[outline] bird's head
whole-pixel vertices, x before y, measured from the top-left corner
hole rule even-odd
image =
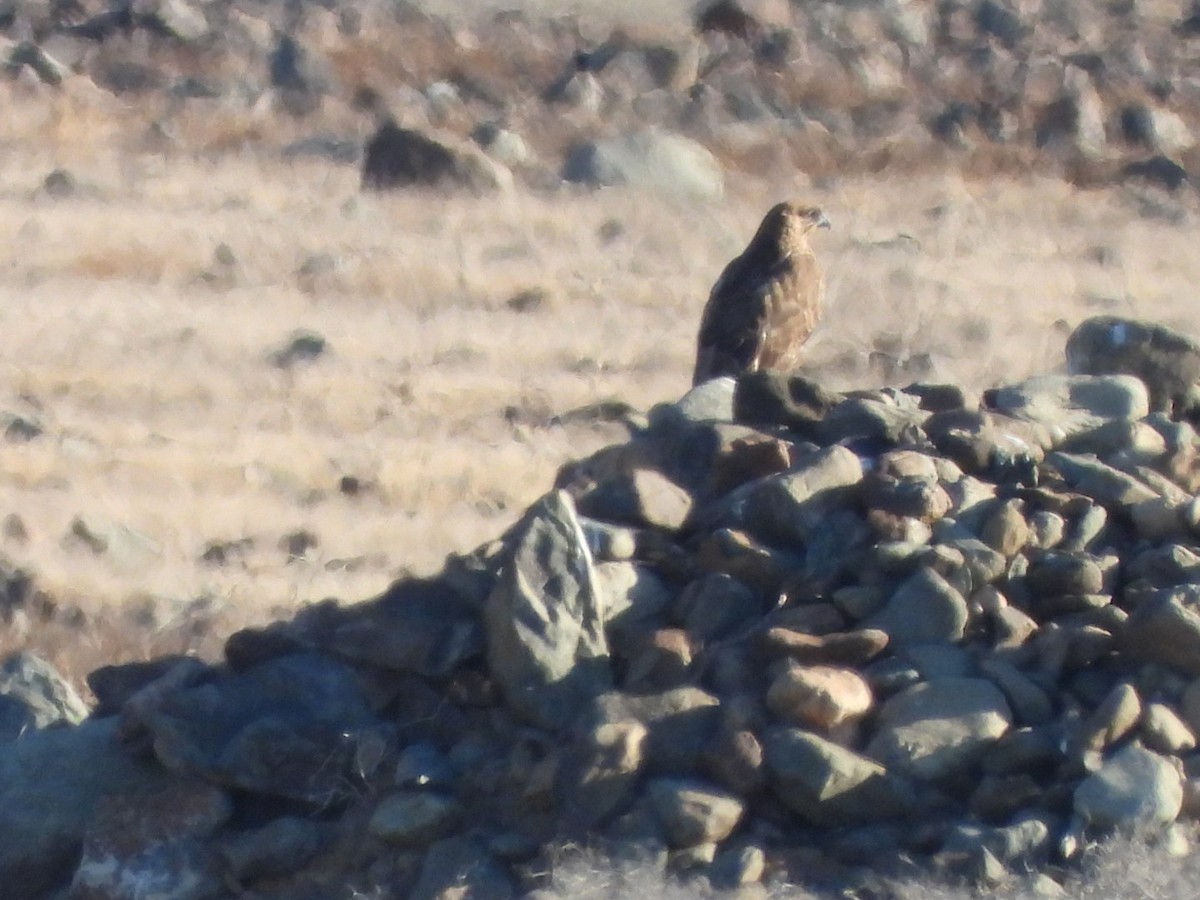
[[[766,214],[756,237],[756,242],[765,240],[783,249],[805,244],[807,236],[815,229],[831,227],[829,220],[819,208],[795,202],[784,202],[776,205]]]
[[[806,234],[814,229],[821,228],[827,229],[831,227],[830,221],[819,208],[793,203],[781,204],[786,207],[788,217]]]

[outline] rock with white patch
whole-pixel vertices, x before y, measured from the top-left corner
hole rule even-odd
[[[1189,336],[1161,324],[1111,316],[1098,316],[1083,321],[1068,338],[1066,349],[1068,371],[1073,374],[1094,375],[1131,374],[1144,382],[1149,392],[1151,407],[1154,411],[1181,414],[1191,410],[1196,403],[1193,393],[1200,376],[1200,344]]]

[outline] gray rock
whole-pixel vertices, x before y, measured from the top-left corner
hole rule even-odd
[[[987,395],[992,407],[1012,417],[1036,423],[1044,428],[1051,441],[1046,448],[1059,446],[1065,442],[1094,431],[1114,419],[1141,419],[1149,413],[1149,396],[1145,386],[1139,379],[1125,375],[1044,375],[1030,378],[1017,384],[999,388]]]
[[[727,497],[727,523],[733,527],[746,527],[753,534],[767,540],[802,543],[814,532],[823,527],[825,518],[831,510],[845,503],[863,477],[862,463],[858,456],[843,446],[834,446],[817,452],[790,472],[752,483]]]
[[[244,882],[289,874],[303,867],[319,850],[321,839],[321,825],[308,819],[287,816],[270,821],[261,827],[235,833],[222,838],[216,846],[227,873],[240,882]]]
[[[1162,702],[1150,702],[1144,708],[1138,732],[1143,744],[1150,750],[1166,755],[1181,756],[1190,752],[1196,748],[1197,740],[1194,731],[1174,709]]]
[[[827,390],[814,381],[796,374],[767,369],[740,374],[737,379],[734,406],[736,422],[769,428],[786,427],[790,432],[807,439],[817,439],[822,420],[844,398],[840,394]]]
[[[505,189],[511,186],[513,174],[473,146],[443,141],[415,130],[401,127],[390,121],[384,121],[367,143],[363,154],[362,185],[365,190],[383,191],[415,187],[458,186],[480,193]]]
[[[510,169],[514,169],[534,163],[535,155],[529,145],[520,134],[492,123],[483,123],[472,130],[471,138],[491,157]]]
[[[865,520],[852,508],[834,508],[823,519],[822,527],[811,531],[804,545],[804,565],[800,583],[823,584],[837,577],[847,558],[856,551],[865,549],[873,539],[874,522],[871,513]],[[929,527],[918,520],[889,517],[900,533],[923,543],[929,539]],[[836,502],[836,490],[825,498],[812,500],[814,505]]]
[[[967,677],[975,674],[976,662],[972,654],[963,647],[947,643],[934,643],[930,644],[912,644],[898,650],[897,657],[914,666],[923,681],[933,681],[938,679]]]
[[[750,797],[762,790],[766,782],[762,744],[756,734],[742,723],[726,721],[710,740],[703,754],[702,765],[703,772],[725,787],[741,796]]]
[[[1055,713],[1053,700],[1042,687],[1016,667],[999,659],[984,659],[979,662],[980,670],[985,674],[1000,688],[1009,704],[1016,723],[1027,726],[1040,725],[1051,721]]]
[[[965,824],[955,827],[946,837],[945,848],[951,852],[970,852],[982,847],[991,853],[1005,866],[1010,868],[1020,864],[1037,866],[1044,863],[1052,850],[1054,837],[1061,824],[1043,813],[1029,813],[1020,816],[1012,824],[1001,827],[989,827],[972,824]]]
[[[1077,750],[1083,752],[1104,752],[1127,735],[1137,726],[1143,711],[1142,701],[1135,687],[1125,682],[1115,686],[1105,699],[1081,724],[1074,743]]]
[[[167,698],[177,693],[213,681],[215,676],[213,668],[193,657],[184,657],[162,671],[160,675],[142,686],[126,698],[120,712],[122,734],[128,736],[145,736],[147,717],[154,715]],[[297,648],[289,645],[286,652],[295,652]]]
[[[620,526],[579,517],[581,526],[594,561],[631,561],[638,551],[638,531],[632,528]]]
[[[602,483],[579,501],[579,512],[583,515],[608,522],[661,529],[672,532],[682,528],[692,508],[692,499],[688,492],[657,471],[642,468],[620,473]]]
[[[82,857],[72,880],[71,897],[128,897],[132,886],[152,890],[154,895],[182,900],[208,900],[225,894],[225,886],[207,839],[231,816],[233,805],[229,797],[220,789],[195,780],[178,781],[155,793],[113,794],[100,800],[85,834]]]
[[[35,74],[37,78],[45,84],[53,86],[59,85],[72,74],[70,68],[33,41],[20,41],[13,46],[6,62],[6,67],[14,72],[26,67]]]
[[[823,634],[812,634],[792,628],[775,626],[769,628],[762,635],[760,641],[764,649],[772,655],[781,655],[799,663],[811,665],[864,665],[884,650],[889,644],[888,634],[877,629],[862,628],[852,631]]]
[[[707,843],[717,843],[728,837],[739,824],[745,811],[744,803],[734,795],[700,781],[678,778],[661,778],[651,780],[647,787],[649,802],[661,825],[668,844],[675,848],[687,848]]]
[[[1159,497],[1134,504],[1129,511],[1138,537],[1155,543],[1185,537],[1189,531],[1187,516],[1191,501],[1179,501],[1165,497]]]
[[[889,595],[880,585],[847,585],[833,590],[831,599],[838,609],[852,620],[857,621],[864,619],[878,612],[886,605]]]
[[[673,604],[673,613],[690,633],[701,639],[716,638],[755,620],[762,610],[762,601],[750,588],[728,575],[718,573],[703,576],[689,583],[679,594]]]
[[[715,696],[695,687],[681,687],[657,693],[634,695],[614,691],[602,695],[595,700],[581,718],[581,728],[593,728],[601,724],[633,720],[645,726],[647,733],[644,751],[647,769],[654,774],[684,774],[694,771],[705,746],[716,731],[720,715],[719,701]]]
[[[655,422],[657,416],[676,415],[688,421],[697,422],[717,421],[730,422],[734,421],[734,398],[738,383],[736,379],[728,376],[722,376],[710,380],[692,388],[678,401],[668,407],[658,408],[651,414],[651,424]]]
[[[1073,373],[1097,375],[1110,374],[1129,374],[1141,379],[1148,388],[1152,410],[1162,412],[1185,412],[1189,404],[1188,395],[1200,377],[1200,346],[1188,336],[1160,324],[1109,316],[1098,316],[1083,321],[1068,338],[1066,352],[1068,370]]]
[[[1043,664],[1054,659],[1057,654],[1061,653],[1061,664],[1065,670],[1085,669],[1095,664],[1116,649],[1117,642],[1112,632],[1121,630],[1112,623],[1106,623],[1107,627],[1087,623],[1085,619],[1070,622],[1057,633],[1063,642],[1059,648],[1054,649],[1054,622],[1045,624],[1041,631],[1047,635],[1046,656],[1042,659]],[[1051,663],[1045,671],[1053,671],[1055,664]],[[1116,609],[1109,605],[1106,610]],[[1117,610],[1118,615],[1122,615],[1121,611]]]
[[[1179,699],[1179,710],[1184,720],[1193,731],[1200,732],[1200,677],[1190,681],[1183,691]]]
[[[218,783],[315,804],[326,804],[345,796],[351,789],[360,744],[377,739],[381,727],[372,714],[355,672],[340,662],[314,654],[302,653],[273,659],[243,673],[199,686],[164,692],[155,702],[127,708],[123,721],[126,728],[142,727],[149,733],[158,759],[170,770],[189,775],[199,774]]]
[[[928,568],[921,568],[901,584],[883,609],[863,623],[865,627],[879,630],[887,634],[892,646],[943,641],[956,641],[962,638],[969,618],[969,610],[965,598],[938,573]]]
[[[627,649],[620,647],[615,651],[628,659],[621,686],[628,691],[664,690],[682,686],[691,680],[693,666],[698,648],[696,642],[685,630],[674,628],[658,628],[635,636],[627,645]]]
[[[1046,457],[1045,464],[1058,473],[1072,490],[1085,495],[1105,507],[1129,508],[1138,503],[1157,498],[1158,493],[1142,481],[1092,457],[1055,451]]]
[[[756,884],[761,881],[766,870],[766,854],[762,848],[752,844],[730,847],[718,853],[708,871],[709,881],[717,890],[731,890],[748,885]]]
[[[93,80],[99,85],[115,94],[122,95],[136,95],[162,91],[169,83],[169,77],[163,68],[133,61],[126,57],[93,63],[92,74]]]
[[[768,626],[768,631],[776,627],[812,635],[826,635],[843,630],[848,624],[847,619],[834,604],[821,601],[803,594],[803,585],[796,585],[797,594],[804,597],[804,601],[794,603],[786,602],[773,610],[762,620],[761,624]],[[789,601],[798,595],[788,594]]]
[[[840,862],[856,866],[885,868],[900,853],[905,836],[903,826],[888,822],[863,825],[842,829],[832,835],[827,844],[829,854]]]
[[[1120,467],[1141,480],[1149,487],[1157,492],[1162,499],[1182,505],[1188,502],[1193,498],[1187,491],[1168,477],[1149,465],[1142,465],[1123,458],[1119,455],[1114,455],[1110,459],[1113,465]]]
[[[720,199],[724,191],[724,178],[721,165],[711,152],[696,142],[682,136],[654,130],[641,130],[609,139],[577,145],[569,150],[563,169],[564,180],[596,186],[623,186],[660,192],[664,194],[710,200]]]
[[[86,849],[71,885],[70,898],[114,898],[131,896],[129,885],[153,886],[153,896],[178,900],[215,900],[226,895],[226,887],[204,842],[194,839],[163,841],[149,847],[130,858],[121,859],[105,854],[93,856]]]
[[[299,364],[310,363],[324,356],[329,350],[329,344],[322,334],[308,330],[300,329],[292,332],[283,345],[269,353],[267,359],[273,365],[282,369],[289,369]],[[300,552],[292,555],[304,555]]]
[[[93,714],[102,717],[117,713],[131,697],[181,664],[194,668],[199,661],[179,655],[170,655],[147,661],[104,666],[90,672],[86,679],[88,686],[97,699],[97,705]],[[198,678],[200,670],[194,670]]]
[[[865,397],[852,397],[836,405],[821,422],[817,430],[822,443],[830,444],[853,438],[876,440],[895,445],[919,443],[924,436],[921,426],[929,416],[913,398],[906,398],[907,403],[894,396],[888,400]]]
[[[36,727],[43,728],[53,724],[77,724],[87,716],[88,708],[71,685],[48,663],[32,654],[18,653],[8,658],[0,668],[0,694],[20,703],[28,709]]]
[[[1066,521],[1060,514],[1046,510],[1039,510],[1032,513],[1028,519],[1033,545],[1042,550],[1054,549],[1063,539],[1066,533]]]
[[[1082,781],[1074,792],[1074,809],[1085,821],[1102,828],[1164,825],[1173,822],[1179,814],[1183,800],[1183,778],[1179,770],[1167,759],[1136,744],[1130,744],[1105,761],[1100,769]]]
[[[935,477],[910,476],[896,477],[873,473],[864,480],[863,501],[868,510],[878,510],[896,516],[913,518],[925,523],[934,522],[944,517],[951,510],[952,502],[949,494],[938,483]]]
[[[390,844],[402,847],[422,847],[452,833],[463,817],[463,809],[454,798],[432,791],[405,791],[388,795],[381,800],[374,811],[367,826],[370,834]]]
[[[7,836],[0,844],[0,881],[11,900],[39,900],[68,881],[78,861],[82,838],[101,798],[111,794],[134,795],[163,789],[172,777],[151,762],[135,759],[118,743],[116,719],[90,720],[74,728],[57,728],[34,733],[6,746],[0,757],[0,832]]]
[[[1096,543],[1102,539],[1108,526],[1109,516],[1105,506],[1098,504],[1094,504],[1077,516],[1069,534],[1061,543],[1058,549],[1070,552],[1088,551]],[[1130,514],[1140,501],[1135,500],[1128,508]]]
[[[539,842],[529,836],[517,831],[503,831],[490,837],[487,841],[487,849],[499,860],[511,864],[528,862],[536,857],[540,848]]]
[[[985,753],[982,759],[983,772],[994,775],[1003,775],[1021,772],[1027,772],[1043,775],[1049,774],[1066,759],[1063,736],[1055,725],[1013,729],[997,740]]]
[[[543,99],[549,104],[564,104],[592,115],[598,114],[604,101],[605,92],[595,74],[572,60],[567,69],[550,86],[543,94]]]
[[[992,479],[1004,481],[1023,478],[1043,457],[1048,440],[1043,428],[1037,424],[986,411],[956,411],[931,415],[924,423],[923,428],[938,450],[968,472]]]
[[[673,598],[673,593],[652,567],[643,564],[624,562],[602,562],[594,566],[595,582],[606,630],[613,640],[653,629],[660,622]]]
[[[899,449],[885,452],[879,455],[875,472],[889,478],[916,478],[936,481],[943,477],[943,473],[947,474],[944,463],[932,454],[910,449]],[[961,477],[961,471],[954,478]]]
[[[630,802],[634,795],[644,764],[644,755],[648,729],[640,721],[626,720],[599,724],[577,737],[569,748],[560,771],[558,792],[564,814],[570,826],[585,829],[596,826]]]
[[[1162,435],[1147,422],[1139,420],[1120,419],[1110,420],[1090,431],[1077,434],[1062,445],[1062,449],[1070,452],[1096,455],[1123,468],[1128,466],[1153,463],[1166,455],[1166,442]]]
[[[1005,776],[985,775],[975,783],[968,802],[968,808],[972,815],[985,822],[1005,822],[1023,810],[1036,805],[1043,795],[1043,789],[1033,777],[1025,772]]]
[[[1002,578],[1006,573],[1008,562],[1006,557],[981,541],[970,537],[956,537],[949,539],[944,539],[941,550],[935,549],[930,562],[948,579],[953,579],[955,586],[964,592],[971,593]],[[954,552],[961,554],[962,564],[958,565]]]
[[[764,738],[765,760],[775,792],[783,803],[810,822],[819,825],[851,825],[899,819],[912,814],[916,806],[916,796],[910,785],[875,761],[809,732],[794,728],[778,728],[768,731]]]
[[[0,745],[16,740],[24,734],[37,728],[35,716],[33,710],[25,703],[8,695],[0,694]]]
[[[480,655],[484,648],[484,634],[476,613],[451,586],[436,579],[409,579],[395,583],[367,609],[356,610],[350,621],[337,627],[329,640],[328,647],[343,658],[358,663],[411,672],[429,677],[444,677],[467,659]]]
[[[207,20],[202,9],[184,0],[162,0],[155,7],[152,17],[166,33],[186,44],[199,42],[208,34],[209,28]]]
[[[1011,557],[1024,548],[1031,538],[1031,527],[1025,515],[1024,503],[1018,499],[1010,499],[1000,504],[995,511],[986,519],[980,534],[981,539],[989,546],[1006,557]]]
[[[268,60],[270,82],[273,87],[279,89],[286,107],[299,113],[305,109],[301,97],[286,97],[287,94],[301,95],[318,92],[321,79],[312,56],[295,36],[285,32],[278,35]],[[316,102],[310,98],[309,102]]]
[[[1124,570],[1125,577],[1132,581],[1141,582],[1144,587],[1169,588],[1200,583],[1200,554],[1188,546],[1176,543],[1169,543],[1142,550],[1126,556]]]
[[[1133,103],[1122,108],[1120,118],[1122,135],[1129,144],[1139,145],[1144,149],[1174,156],[1194,144],[1185,122],[1170,110],[1141,103]]]
[[[405,747],[400,753],[396,761],[394,782],[397,787],[413,788],[444,789],[452,786],[456,774],[453,767],[435,745],[426,741],[419,741]]]
[[[1047,552],[1032,557],[1025,578],[1026,584],[1035,595],[1044,600],[1051,600],[1062,595],[1098,594],[1104,590],[1104,575],[1097,561],[1084,554],[1060,552]]]
[[[930,560],[931,551],[928,545],[905,541],[879,541],[870,546],[867,561],[872,568],[868,570],[873,576],[875,569],[881,576],[909,576],[916,572],[922,565]]]
[[[695,548],[695,562],[701,570],[728,574],[765,596],[779,596],[785,585],[804,565],[804,560],[792,553],[769,546],[741,530],[718,528],[699,540]]]
[[[512,534],[512,555],[503,568],[484,610],[489,664],[512,707],[538,725],[555,729],[565,727],[587,701],[611,687],[612,679],[605,636],[603,602],[588,548],[568,494],[557,490],[534,504]]]
[[[991,621],[994,629],[995,647],[999,649],[1022,646],[1037,632],[1039,625],[1033,617],[1016,607],[1006,605],[991,613]]]
[[[1121,635],[1121,647],[1137,659],[1178,669],[1191,676],[1200,675],[1200,613],[1196,610],[1200,601],[1200,586],[1190,586],[1154,591],[1140,603],[1130,616]]]
[[[995,685],[983,679],[947,678],[915,685],[888,699],[880,707],[875,733],[864,752],[892,770],[924,781],[938,781],[964,772],[977,763],[991,745],[1008,731],[1012,721],[1011,711],[1003,695]]]

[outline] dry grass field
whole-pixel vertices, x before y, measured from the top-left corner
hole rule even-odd
[[[0,160],[0,424],[15,423],[0,444],[0,549],[58,604],[54,623],[22,611],[0,641],[0,651],[30,647],[76,677],[103,662],[183,650],[213,652],[228,631],[330,596],[365,599],[403,571],[430,572],[448,552],[466,550],[496,535],[549,486],[558,465],[622,437],[620,426],[558,418],[587,405],[618,398],[638,409],[677,398],[689,385],[695,327],[710,284],[775,200],[791,195],[823,206],[835,225],[817,247],[828,271],[828,317],[812,345],[811,373],[837,387],[952,379],[978,387],[1057,368],[1067,328],[1091,313],[1116,312],[1157,319],[1200,333],[1192,203],[1116,190],[1086,193],[1050,180],[969,181],[948,175],[811,183],[799,172],[731,182],[725,200],[701,206],[623,191],[508,194],[484,199],[434,194],[362,195],[352,166],[281,163],[273,153],[244,150],[200,156],[136,152],[104,130],[120,117],[85,112],[69,90],[54,98],[8,95],[12,126]],[[322,335],[328,347],[317,359],[282,366],[273,357],[299,329]],[[890,372],[867,361],[873,349],[910,362],[908,371]],[[64,197],[42,184],[60,166],[76,184]]]

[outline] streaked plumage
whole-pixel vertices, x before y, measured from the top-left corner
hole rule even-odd
[[[801,349],[817,325],[822,312],[824,287],[822,272],[807,242],[810,231],[830,225],[819,209],[792,203],[780,203],[769,211],[744,252],[728,264],[713,287],[701,320],[693,385],[715,377],[767,369],[792,370],[799,364]]]

